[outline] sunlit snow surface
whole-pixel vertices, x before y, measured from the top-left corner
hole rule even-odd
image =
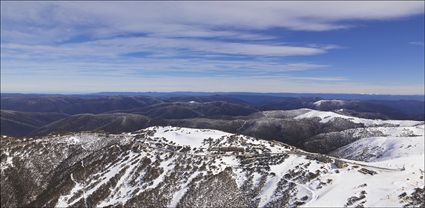
[[[384,137],[380,137],[364,138],[347,145],[336,150],[332,154],[351,159],[368,161],[368,165],[392,169],[400,169],[400,171],[380,171],[379,174],[370,177],[356,172],[345,171],[340,175],[332,176],[335,181],[335,185],[330,186],[318,193],[320,197],[316,200],[309,203],[308,205],[313,207],[318,206],[338,206],[351,194],[364,190],[367,194],[367,200],[364,204],[365,207],[401,207],[399,195],[405,191],[408,195],[417,187],[424,187],[424,181],[423,177],[424,173],[424,125],[419,125],[410,129],[418,136],[403,137],[398,135],[403,135],[404,128],[388,129],[386,133],[390,132],[394,136]],[[355,188],[358,184],[367,184],[367,187]]]
[[[321,121],[319,122],[326,123],[332,121],[338,118],[345,119],[350,121],[354,123],[364,124],[366,126],[393,125],[394,126],[413,126],[423,124],[425,123],[422,121],[397,120],[388,120],[372,119],[368,119],[349,116],[347,116],[332,112],[328,111],[322,111],[307,109],[300,109],[295,111],[300,112],[300,114],[295,117],[295,119],[314,118],[316,117],[321,119]]]
[[[178,128],[168,127],[156,128],[158,127],[152,127],[147,130],[155,130],[153,137],[166,138],[166,139],[179,145],[187,145],[193,147],[199,147],[203,145],[204,139],[212,138],[213,139],[218,139],[224,136],[228,136],[232,134],[219,131],[204,129],[196,129]]]

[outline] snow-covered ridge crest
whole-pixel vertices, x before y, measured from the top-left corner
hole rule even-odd
[[[165,138],[168,140],[180,145],[187,145],[193,147],[200,147],[205,145],[203,140],[210,138],[214,139],[218,139],[225,136],[229,136],[232,134],[216,130],[206,129],[196,129],[190,128],[174,127],[168,126],[164,127],[160,127],[150,127],[145,130],[153,130],[154,132],[153,137]]]
[[[392,120],[370,119],[360,118],[356,117],[343,115],[333,112],[327,111],[322,111],[310,109],[302,109],[308,112],[306,112],[295,116],[295,120],[296,119],[317,118],[316,117],[321,119],[320,123],[326,123],[334,120],[339,118],[340,119],[344,119],[350,121],[354,123],[364,124],[366,126],[378,126],[382,125],[399,126],[412,126],[424,124],[424,121],[399,120]]]
[[[320,100],[313,103],[316,107],[319,107],[324,104],[342,105],[343,105],[347,102],[343,100],[332,99],[334,100]]]

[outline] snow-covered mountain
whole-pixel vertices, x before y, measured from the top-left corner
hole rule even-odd
[[[308,109],[299,109],[297,110],[293,110],[295,117],[293,118],[297,119],[320,118],[320,123],[327,123],[339,119],[347,120],[353,123],[361,124],[366,127],[377,126],[413,126],[423,124],[425,123],[422,121],[397,120],[389,120],[373,119],[357,118],[359,117],[348,116],[328,111],[323,111]]]
[[[121,206],[132,207],[285,207],[305,206],[309,207],[378,206],[383,207],[412,205],[417,206],[424,202],[423,124],[415,124],[411,129],[416,136],[405,136],[402,125],[387,127],[388,136],[360,139],[335,151],[333,155],[362,161],[344,159],[306,152],[280,142],[259,140],[254,138],[215,130],[172,127],[153,127],[126,134],[78,133],[64,135],[53,135],[37,138],[22,139],[7,137],[1,139],[1,207],[23,206],[90,207]],[[307,116],[308,111],[296,116],[300,119]],[[383,154],[378,157],[379,148],[383,148]]]
[[[301,109],[293,111],[292,115],[295,120],[312,119],[318,119],[321,124],[328,124],[333,127],[341,127],[339,131],[330,131],[314,135],[307,139],[303,144],[304,149],[316,152],[325,153],[329,153],[337,149],[350,144],[360,139],[372,137],[412,137],[424,135],[424,121],[396,120],[391,120],[369,119],[343,115],[333,112],[312,110],[308,109]],[[349,152],[345,152],[347,155]]]

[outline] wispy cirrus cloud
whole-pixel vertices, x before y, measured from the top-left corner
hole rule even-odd
[[[420,41],[413,41],[408,43],[411,45],[420,46],[424,46],[424,42]]]
[[[159,36],[209,37],[213,35],[218,36],[235,35],[236,29],[250,30],[260,30],[278,27],[296,30],[319,31],[337,29],[356,26],[345,22],[349,20],[382,20],[409,16],[423,13],[424,2],[419,1],[405,2],[399,1],[387,2],[372,1],[368,2],[238,2],[24,2],[2,2],[3,19],[8,22],[24,22],[36,26],[25,30],[36,31],[36,28],[47,28],[60,25],[59,29],[66,29],[70,32],[78,33],[78,30],[72,30],[73,26],[84,27],[93,34],[100,35],[107,35],[141,31]],[[248,33],[239,31],[241,35]]]
[[[387,84],[389,85],[368,84],[352,82],[336,82],[304,80],[292,80],[282,77],[257,77],[253,78],[241,77],[176,77],[172,76],[152,77],[126,77],[124,82],[120,82],[121,77],[102,77],[72,76],[65,80],[52,79],[46,80],[41,76],[34,76],[30,77],[20,77],[18,82],[11,82],[6,85],[1,81],[1,86],[3,90],[13,89],[14,92],[48,92],[60,93],[97,92],[112,89],[116,91],[193,91],[193,89],[200,89],[207,92],[230,92],[234,91],[259,92],[285,92],[332,93],[363,93],[394,94],[424,94],[423,85],[401,85]],[[45,82],[45,84],[34,85],[34,82]],[[52,89],[51,86],[62,86],[59,88]],[[252,83],[248,85],[245,83]]]
[[[41,54],[39,55],[48,53],[60,55],[75,55],[83,53],[88,53],[82,55],[94,55],[93,52],[100,56],[109,56],[113,55],[117,56],[125,54],[140,52],[158,56],[167,55],[185,55],[185,52],[191,52],[234,55],[259,56],[295,56],[316,55],[321,54],[335,47],[324,46],[314,47],[297,46],[289,45],[265,44],[239,43],[231,42],[224,42],[212,40],[175,39],[167,38],[140,37],[130,37],[126,38],[118,38],[103,40],[88,41],[81,43],[73,43],[49,45],[45,45],[5,43],[2,45],[4,50],[12,51],[31,52]]]
[[[157,78],[166,77],[174,84],[186,77],[208,78],[213,77],[225,77],[229,79],[245,77],[245,88],[258,79],[283,81],[289,85],[300,81],[311,82],[338,82],[350,80],[343,76],[331,76],[321,73],[300,75],[299,72],[320,72],[332,68],[332,63],[294,59],[292,57],[313,57],[344,50],[344,46],[331,42],[314,43],[307,40],[296,42],[285,42],[285,34],[269,32],[275,29],[312,32],[329,31],[356,28],[359,22],[370,20],[385,20],[407,17],[423,13],[424,2],[258,2],[69,2],[9,2],[1,1],[1,8],[1,55],[2,81],[7,83],[3,89],[14,89],[10,83],[24,79],[23,76],[36,76],[42,79],[66,79],[71,77],[75,80],[84,80],[86,76],[93,78],[101,85],[99,79],[108,79],[119,76],[121,83],[131,78],[142,79],[146,77]],[[48,83],[37,81],[33,85]],[[171,81],[171,77],[176,77],[175,81]]]

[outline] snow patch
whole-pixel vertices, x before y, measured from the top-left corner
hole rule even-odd
[[[313,103],[316,107],[319,107],[324,104],[342,105],[346,104],[345,103],[345,101],[343,100],[339,100],[333,99],[335,100],[320,100]]]

